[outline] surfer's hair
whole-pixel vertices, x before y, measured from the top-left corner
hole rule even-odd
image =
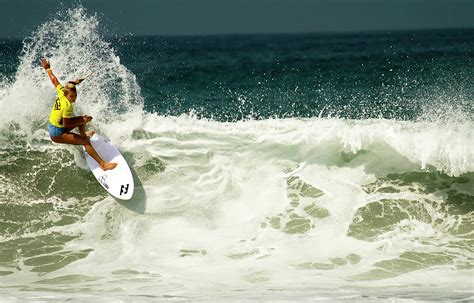
[[[73,82],[69,81],[69,83],[68,81],[64,87],[64,93],[66,94],[70,91],[76,91],[76,84]]]

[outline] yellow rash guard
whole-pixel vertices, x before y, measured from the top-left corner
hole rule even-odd
[[[49,118],[49,122],[54,126],[60,128],[64,128],[63,118],[71,118],[73,113],[73,107],[72,103],[68,100],[64,94],[64,88],[60,83],[56,87],[57,93],[57,97]]]

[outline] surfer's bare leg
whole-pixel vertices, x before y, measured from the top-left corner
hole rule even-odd
[[[59,136],[53,137],[52,140],[57,143],[61,143],[77,145],[83,145],[88,153],[93,159],[97,161],[97,162],[104,171],[107,170],[114,169],[117,165],[117,163],[105,162],[95,150],[92,146],[88,138],[84,136],[84,137],[80,135],[68,132],[63,134]]]

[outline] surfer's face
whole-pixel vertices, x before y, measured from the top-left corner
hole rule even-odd
[[[75,101],[77,97],[77,92],[74,90],[69,90],[66,94],[66,98],[71,102],[75,102]]]

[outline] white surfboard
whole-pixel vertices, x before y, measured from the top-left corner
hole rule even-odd
[[[84,147],[83,148],[87,163],[95,177],[102,186],[105,189],[113,196],[122,200],[128,200],[132,197],[134,190],[134,180],[130,169],[127,163],[115,146],[114,146],[106,139],[95,133],[90,139],[92,145],[99,155],[107,162],[113,162],[118,164],[114,169],[105,171],[102,170],[99,165],[86,151]]]

